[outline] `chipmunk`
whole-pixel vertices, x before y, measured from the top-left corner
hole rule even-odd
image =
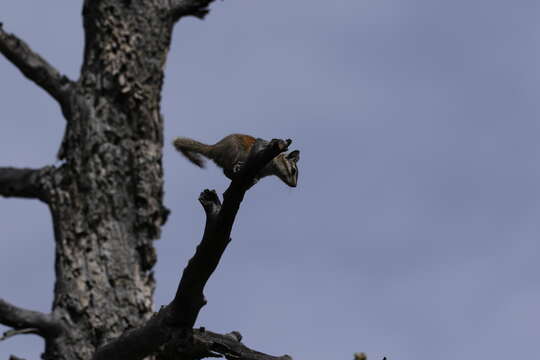
[[[224,173],[229,179],[233,178],[234,173],[238,172],[249,156],[252,146],[256,143],[256,138],[248,135],[240,134],[231,134],[213,145],[207,145],[189,138],[179,137],[175,138],[173,142],[174,147],[196,165],[202,168],[204,167],[204,160],[201,155],[214,161],[218,166],[222,168]],[[259,173],[256,180],[267,176],[274,175],[281,179],[284,183],[291,187],[296,187],[298,176],[297,162],[299,161],[299,151],[295,150],[287,154],[279,154],[264,168]]]

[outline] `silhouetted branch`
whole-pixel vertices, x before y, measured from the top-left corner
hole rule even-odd
[[[9,358],[9,360],[25,360],[24,358],[20,358],[13,355],[12,354]]]
[[[0,23],[0,52],[20,70],[24,75],[46,91],[59,102],[63,110],[67,109],[69,105],[69,98],[73,82],[63,75],[38,54],[33,51],[25,42],[13,34],[9,34],[3,30],[2,23]]]
[[[178,21],[181,17],[192,16],[202,19],[210,12],[208,5],[215,0],[171,0],[171,15],[175,21]]]
[[[202,192],[199,200],[203,206],[207,215],[206,225],[202,241],[198,246],[195,253],[184,270],[175,298],[171,304],[172,310],[172,322],[181,327],[192,328],[200,310],[206,303],[203,293],[204,286],[216,268],[230,240],[230,235],[235,218],[246,191],[255,183],[255,175],[271,161],[274,157],[287,150],[290,140],[285,141],[275,139],[265,145],[262,140],[258,140],[254,146],[245,164],[224,194],[224,201],[222,205],[215,191],[206,190]]]
[[[185,329],[172,327],[167,324],[167,319],[169,315],[169,310],[166,306],[152,318],[142,327],[127,332],[120,337],[98,349],[94,356],[93,360],[122,359],[139,360],[159,350],[158,359],[198,359],[210,357],[224,357],[231,360],[293,360],[289,355],[277,357],[258,352],[247,347],[241,343],[241,337],[237,331],[223,335],[202,329]]]
[[[9,334],[9,330],[4,336],[6,338],[19,334],[26,333],[30,333],[37,334],[44,337],[54,337],[59,335],[63,330],[62,324],[51,315],[21,308],[11,304],[0,298],[0,323],[19,331],[15,331],[11,334]]]
[[[159,347],[169,339],[174,330],[166,324],[166,318],[168,317],[169,307],[164,307],[142,326],[138,328],[127,331],[119,337],[104,345],[97,349],[92,360],[125,359],[136,360],[141,359],[152,353],[157,351]]]
[[[46,167],[39,169],[23,169],[8,167],[0,167],[0,196],[7,197],[14,197],[38,199],[47,203],[47,195],[44,189],[41,181],[44,174],[53,169],[50,167]]]
[[[274,139],[269,144],[260,140],[254,145],[246,163],[225,192],[222,205],[215,191],[204,190],[199,198],[207,216],[203,237],[182,275],[176,295],[172,302],[157,313],[142,327],[131,330],[97,350],[93,359],[102,360],[115,358],[140,359],[160,349],[160,353],[190,354],[190,358],[196,358],[216,356],[224,356],[229,359],[242,360],[288,360],[288,355],[278,358],[251,350],[241,344],[239,334],[221,335],[201,330],[192,330],[200,310],[206,302],[203,294],[204,286],[216,268],[230,240],[230,235],[235,218],[246,191],[255,183],[255,175],[275,157],[287,150],[290,140],[285,141]],[[183,358],[183,357],[171,355],[163,358]]]
[[[203,329],[194,330],[193,335],[195,348],[202,349],[210,354],[214,354],[214,356],[222,356],[230,360],[235,360],[239,359],[246,360],[292,360],[291,356],[285,355],[280,357],[276,357],[255,351],[245,346],[241,342],[241,336],[238,332],[234,332],[224,335],[208,331]],[[199,355],[203,355],[202,350]]]

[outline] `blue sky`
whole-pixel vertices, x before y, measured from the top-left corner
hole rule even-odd
[[[309,360],[350,359],[355,351],[366,351],[371,359],[437,360],[539,357],[537,339],[540,328],[540,292],[536,275],[540,272],[540,104],[539,2],[535,1],[460,0],[296,1],[216,1],[206,21],[187,19],[176,26],[166,72],[162,111],[166,119],[164,161],[166,181],[165,203],[173,211],[158,243],[156,307],[171,301],[181,271],[201,238],[205,216],[196,199],[203,188],[226,189],[227,181],[213,165],[204,171],[191,165],[168,145],[174,136],[187,136],[211,143],[232,132],[242,132],[265,138],[290,137],[301,151],[299,187],[291,190],[274,178],[261,181],[246,197],[234,228],[232,242],[206,291],[208,302],[197,323],[217,332],[240,331],[247,345],[264,352]],[[54,243],[48,208],[34,201],[0,198],[0,226],[4,235],[0,245],[0,296],[21,306],[48,312],[52,301]],[[0,165],[37,167],[53,163],[65,125],[57,105],[41,90],[21,76],[13,66],[0,57]],[[8,1],[0,2],[0,19],[7,31],[16,33],[71,78],[78,78],[83,42],[79,1],[57,1],[54,7],[48,2]],[[29,334],[0,342],[0,359],[12,354],[36,360],[42,350],[42,340]]]

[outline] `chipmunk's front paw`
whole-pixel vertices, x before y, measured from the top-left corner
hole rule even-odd
[[[234,165],[232,171],[233,169],[233,173],[235,173],[235,174],[239,172],[242,168],[244,164],[244,162],[240,162],[240,161],[238,162]]]

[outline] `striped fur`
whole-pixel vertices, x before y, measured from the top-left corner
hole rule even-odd
[[[244,164],[247,159],[252,147],[257,140],[253,137],[248,135],[238,134],[233,134],[224,138],[214,145],[207,145],[189,138],[179,137],[172,142],[176,149],[197,166],[204,167],[204,157],[208,158],[214,161],[217,165],[223,169],[225,174],[228,178],[232,178],[235,172]],[[280,154],[262,170],[257,176],[258,179],[268,176],[275,175],[289,186],[296,187],[298,178],[298,172],[297,163],[299,160],[299,151],[295,150],[288,154]]]
[[[295,150],[289,154],[281,154],[274,158],[271,164],[272,166],[272,171],[267,175],[274,175],[280,178],[283,182],[292,187],[297,187],[298,173],[297,163],[299,159],[299,151]]]

